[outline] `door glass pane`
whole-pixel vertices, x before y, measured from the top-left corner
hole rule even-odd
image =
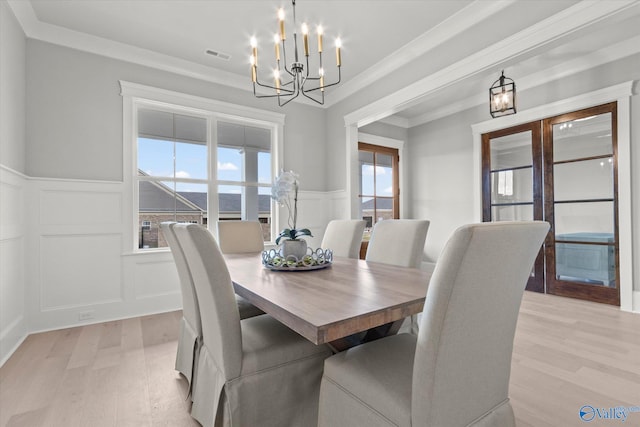
[[[554,208],[555,210],[555,223],[556,239],[562,239],[564,235],[572,233],[606,233],[613,237],[614,229],[614,203],[608,202],[576,203],[556,203]]]
[[[490,139],[491,161],[491,170],[495,170],[508,169],[532,165],[532,158],[531,143],[532,135],[531,131],[527,131],[496,138]]]
[[[533,220],[533,205],[512,205],[508,206],[492,206],[492,221],[524,221]]]
[[[365,195],[374,195],[374,154],[371,152],[361,151],[359,152],[360,174],[360,194]]]
[[[614,198],[613,166],[613,159],[610,157],[566,163],[563,163],[554,165],[554,195],[556,200],[560,201],[565,200],[610,199]]]
[[[381,220],[392,219],[394,218],[393,213],[393,198],[379,197],[376,200],[376,222]]]
[[[611,126],[611,113],[591,116],[553,125],[554,157],[555,162],[596,156],[609,155],[613,155],[613,150]]]
[[[613,236],[606,233],[575,233],[565,236],[574,240],[580,240],[584,239],[588,241],[610,242],[610,245],[602,244],[556,243],[556,279],[561,280],[611,287],[616,287],[615,277],[616,273],[615,256],[613,242]]]
[[[376,156],[376,165],[375,169],[376,177],[376,196],[386,196],[393,197],[393,172],[392,163],[393,159],[392,156],[378,153]]]
[[[374,203],[374,197],[361,197],[361,205],[360,209],[361,211],[362,217],[366,222],[366,228],[371,228],[374,223],[375,214]]]
[[[495,171],[491,173],[491,201],[493,204],[500,203],[528,202],[533,202],[533,191],[532,168],[508,170]]]

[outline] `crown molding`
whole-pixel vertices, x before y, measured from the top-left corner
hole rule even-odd
[[[30,1],[18,0],[7,0],[23,30],[28,38],[58,45],[94,54],[128,62],[197,79],[248,91],[250,87],[242,76],[167,55],[162,54],[146,49],[139,48],[126,44],[76,31],[39,21],[36,16]]]
[[[396,92],[369,104],[345,116],[345,125],[349,126],[354,124],[361,126],[379,120],[416,105],[426,97],[442,89],[453,85],[465,79],[500,66],[502,64],[517,60],[522,54],[534,50],[571,33],[634,7],[640,10],[640,3],[633,0],[610,1],[604,2],[591,0],[578,3],[543,21],[529,27],[499,42],[418,81]]]
[[[345,99],[359,91],[412,62],[417,57],[421,56],[486,19],[492,18],[502,10],[514,3],[516,0],[489,1],[476,0],[434,27],[359,74],[349,81],[344,83],[333,95],[327,106],[333,105]]]

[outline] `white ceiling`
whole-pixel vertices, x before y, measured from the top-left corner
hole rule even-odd
[[[397,106],[374,112],[378,119],[387,116],[390,122],[409,127],[429,120],[450,110],[485,102],[489,85],[497,78],[502,67],[516,81],[519,90],[539,83],[545,72],[566,73],[568,67],[579,68],[640,51],[640,0],[609,0],[605,2],[566,0],[543,1],[539,0],[296,0],[297,24],[307,21],[312,29],[320,23],[325,29],[325,53],[333,44],[333,37],[340,36],[343,42],[342,84],[327,92],[327,106],[331,105],[382,79],[386,83],[413,79],[417,69],[423,81],[432,76],[438,83],[428,91],[399,102]],[[292,34],[291,2],[281,0],[8,0],[27,36],[100,54],[162,68],[194,77],[251,90],[249,67],[249,38],[254,34],[258,39],[261,65],[273,55],[273,35],[277,30],[276,9],[283,5],[287,14],[287,34]],[[482,67],[471,72],[455,72],[483,55]],[[231,55],[228,61],[206,54],[207,49]],[[334,64],[333,52],[327,52],[324,63]],[[440,75],[451,70],[451,82]],[[513,54],[513,47],[522,45],[519,54]],[[536,43],[529,43],[532,34],[536,34]],[[566,25],[566,32],[557,29]]]

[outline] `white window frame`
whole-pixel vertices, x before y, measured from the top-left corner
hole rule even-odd
[[[124,235],[123,240],[123,254],[151,253],[156,251],[167,252],[168,248],[138,250],[138,204],[137,171],[138,167],[137,156],[137,146],[138,128],[137,112],[141,107],[207,118],[207,144],[209,153],[208,164],[208,226],[215,235],[217,227],[211,226],[219,216],[217,169],[217,121],[234,122],[250,126],[265,128],[271,130],[271,173],[274,178],[283,164],[284,114],[267,111],[162,89],[120,80],[123,103],[123,191],[125,195],[123,206]],[[279,211],[273,201],[271,207],[272,216],[271,227],[271,236],[277,236],[276,228],[279,221]]]

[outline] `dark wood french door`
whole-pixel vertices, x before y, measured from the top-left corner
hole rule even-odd
[[[483,208],[483,221],[543,220],[542,164],[540,160],[541,146],[541,125],[535,122],[496,131],[482,135],[482,164]],[[544,256],[542,248],[534,264],[526,289],[537,292],[544,292]]]
[[[483,221],[524,220],[532,219],[548,221],[551,225],[550,233],[534,266],[527,288],[529,290],[619,305],[619,272],[617,180],[617,119],[616,102],[532,122],[482,135],[483,181]]]

